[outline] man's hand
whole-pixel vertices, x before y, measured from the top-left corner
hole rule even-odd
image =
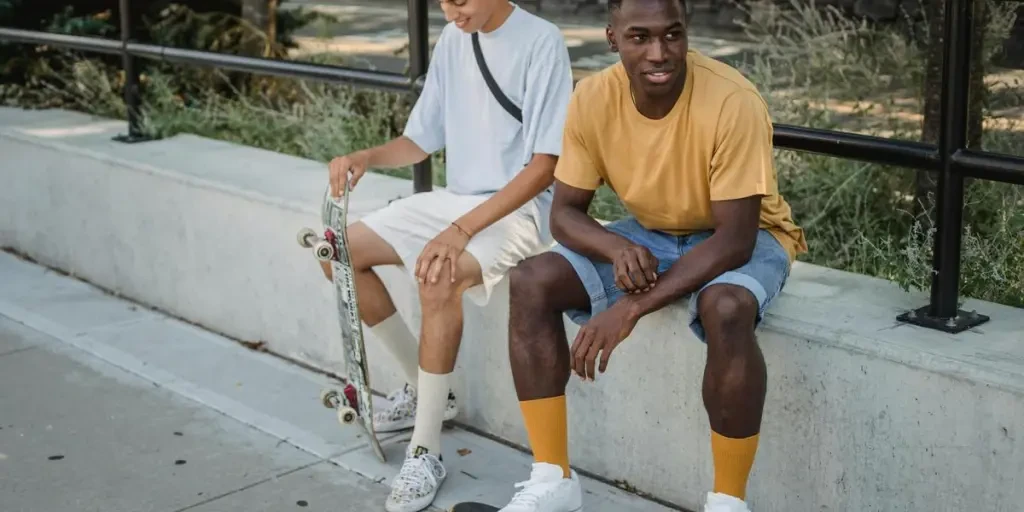
[[[415,274],[420,284],[437,283],[445,264],[449,265],[451,282],[455,283],[457,262],[469,241],[471,236],[454,225],[452,225],[440,233],[426,245],[417,260]]]
[[[613,259],[614,271],[617,287],[630,294],[645,292],[654,287],[657,279],[658,260],[646,247],[635,244],[631,244],[622,248]]]
[[[713,234],[696,245],[659,276],[658,286],[645,293],[626,296],[638,312],[638,316],[646,315],[695,292],[717,276],[740,267],[750,260],[756,244],[759,229],[760,195],[745,198],[712,202],[711,207],[715,222]]]
[[[624,298],[606,310],[593,317],[587,324],[580,329],[570,349],[570,361],[571,369],[584,379],[593,381],[596,376],[595,366],[599,352],[601,357],[599,369],[601,373],[605,373],[612,352],[634,329],[639,319],[631,300]]]
[[[357,183],[365,173],[369,164],[369,153],[365,151],[358,151],[347,155],[335,158],[329,163],[329,177],[331,189],[331,196],[337,200],[346,189],[346,183],[349,179],[349,173],[351,173],[351,181],[350,188],[354,189]]]
[[[350,188],[354,189],[357,183],[370,167],[377,169],[388,169],[404,167],[420,162],[429,157],[417,144],[405,136],[400,136],[382,145],[354,152],[347,155],[335,158],[329,164],[329,178],[331,194],[335,199],[339,198],[346,188],[346,182],[350,179],[348,175],[352,173]]]

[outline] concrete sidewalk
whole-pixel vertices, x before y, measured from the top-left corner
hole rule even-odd
[[[398,470],[409,433],[385,437],[388,464],[380,464],[354,429],[342,428],[318,401],[318,393],[331,379],[116,297],[8,254],[0,253],[0,406],[0,498],[5,512],[184,511],[382,510],[388,483]],[[513,483],[528,478],[530,457],[525,453],[452,426],[444,432],[445,455],[450,475],[432,510],[442,510],[459,501],[476,500],[502,505],[514,491]],[[671,510],[588,478],[584,485],[587,512]]]
[[[67,511],[194,511],[375,510],[387,494],[384,486],[345,470],[263,432],[116,367],[5,317],[0,318],[0,417],[0,499],[6,512]]]

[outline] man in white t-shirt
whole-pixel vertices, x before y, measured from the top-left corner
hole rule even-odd
[[[338,198],[344,191],[347,178],[354,188],[367,169],[404,167],[428,158],[430,154],[446,148],[446,189],[411,195],[369,215],[348,228],[362,320],[400,362],[408,385],[390,394],[391,406],[374,417],[378,430],[391,431],[415,426],[403,467],[393,483],[385,508],[390,512],[414,512],[428,507],[448,474],[442,463],[440,438],[442,422],[457,413],[449,382],[461,340],[463,323],[462,298],[464,293],[481,306],[488,301],[493,287],[517,262],[546,249],[552,242],[547,226],[554,168],[561,149],[564,120],[573,85],[568,51],[558,27],[504,0],[440,0],[448,22],[434,48],[423,91],[413,109],[403,135],[383,145],[336,158],[330,164],[331,193]],[[419,347],[372,267],[381,265],[403,265],[417,278],[422,317]],[[474,34],[493,80],[512,105],[507,110],[488,87],[474,54]],[[330,278],[330,265],[324,265],[324,273]]]

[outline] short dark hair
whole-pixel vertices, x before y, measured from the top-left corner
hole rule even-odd
[[[623,0],[607,0],[608,13],[611,13],[616,10],[621,8],[621,4],[623,3]],[[676,0],[683,10],[684,14],[686,10],[686,0]]]

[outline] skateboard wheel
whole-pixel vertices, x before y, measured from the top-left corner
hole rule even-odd
[[[304,248],[311,248],[317,236],[316,232],[309,228],[302,228],[297,235],[297,240],[300,246]]]
[[[340,423],[344,425],[348,425],[354,422],[358,416],[356,411],[354,409],[347,407],[343,407],[338,410],[338,419]]]
[[[335,408],[335,403],[338,399],[338,395],[337,391],[333,390],[322,390],[320,395],[321,403],[327,408]]]
[[[333,259],[334,255],[334,249],[332,245],[325,241],[318,241],[313,247],[315,258],[321,261],[329,261]]]

